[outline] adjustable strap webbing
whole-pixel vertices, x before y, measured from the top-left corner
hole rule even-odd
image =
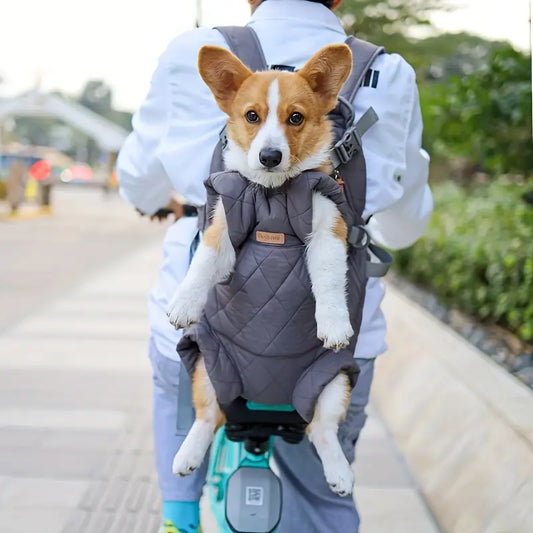
[[[348,79],[345,83],[341,91],[340,96],[344,98],[349,102],[353,102],[356,93],[361,85],[368,70],[376,58],[378,56],[384,52],[384,48],[362,40],[358,39],[353,36],[349,36],[345,42],[351,49],[353,57],[353,64],[351,73]]]
[[[221,33],[230,48],[231,52],[239,58],[250,70],[255,71],[267,70],[268,66],[263,51],[256,33],[250,26],[224,26],[213,28]]]
[[[253,71],[267,70],[268,66],[263,51],[256,33],[250,26],[223,26],[214,28],[221,34],[230,48],[231,52],[235,55],[249,68]],[[224,170],[223,155],[226,141],[225,128],[221,132],[219,141],[215,147],[211,161],[210,170],[210,174]],[[207,224],[207,214],[204,209],[199,211],[199,227],[202,231]]]
[[[352,105],[356,94],[376,57],[384,52],[384,48],[362,40],[349,36],[345,42],[351,48],[353,61],[352,70],[349,77],[344,84],[339,96],[339,100],[346,102]],[[358,122],[347,129],[343,136],[335,145],[330,152],[333,165],[336,168],[342,164],[348,163],[356,151],[362,149],[361,136],[379,119],[373,108],[369,108],[359,120]]]
[[[372,254],[378,258],[379,262],[374,262],[369,259],[366,264],[366,269],[367,277],[382,277],[386,275],[390,268],[393,262],[393,258],[391,254],[384,249],[372,243],[369,243],[368,247]]]
[[[353,247],[369,251],[377,258],[379,262],[375,262],[371,260],[370,254],[368,254],[368,258],[366,264],[366,273],[367,277],[382,277],[386,275],[393,262],[393,257],[389,252],[377,245],[370,242],[370,236],[365,226],[360,225],[358,226],[352,226],[348,235],[348,241]]]

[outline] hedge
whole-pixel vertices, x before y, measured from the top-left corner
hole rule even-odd
[[[510,183],[500,178],[491,184],[464,189],[453,183],[446,183],[434,187],[435,211],[425,236],[411,248],[396,252],[396,267],[405,276],[433,290],[444,304],[462,310],[483,321],[497,323],[513,331],[525,341],[533,340],[533,206],[526,203],[522,197],[532,186],[526,184]]]

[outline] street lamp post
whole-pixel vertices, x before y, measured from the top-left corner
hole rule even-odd
[[[196,0],[196,27],[200,27],[202,23],[202,0]]]

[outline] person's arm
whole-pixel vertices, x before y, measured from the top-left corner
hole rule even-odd
[[[431,192],[428,184],[429,156],[425,150],[421,147],[423,126],[420,108],[418,91],[413,77],[411,88],[411,106],[405,141],[405,163],[404,168],[399,169],[395,177],[396,185],[401,188],[401,194],[398,199],[384,210],[376,213],[369,221],[368,228],[373,239],[380,244],[393,249],[403,248],[411,245],[422,236],[430,219],[433,208],[433,202]]]
[[[119,191],[122,197],[143,213],[152,215],[162,208],[167,207],[171,198],[172,185],[158,158],[158,152],[161,140],[167,132],[170,107],[168,68],[166,62],[160,62],[152,78],[149,93],[139,109],[135,114],[132,122],[133,130],[126,140],[120,152],[117,162],[117,172],[119,183]]]
[[[190,203],[196,206],[205,204],[205,189],[202,182],[209,176],[211,156],[226,118],[217,106],[209,89],[202,80],[197,69],[198,52],[202,45],[209,44],[228,47],[218,31],[208,28],[199,28],[180,35],[173,40],[162,55],[153,77],[149,93],[133,120],[133,131],[125,142],[118,159],[117,170],[120,194],[145,214],[152,215],[162,208],[173,208],[169,202],[172,191],[176,191]]]

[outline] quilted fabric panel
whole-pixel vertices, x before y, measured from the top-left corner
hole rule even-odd
[[[235,271],[230,278],[212,289],[201,321],[189,331],[180,344],[180,356],[192,360],[202,354],[220,402],[226,404],[241,395],[251,400],[266,404],[292,403],[305,420],[310,420],[320,390],[342,369],[355,379],[357,370],[353,357],[355,337],[348,348],[337,353],[325,349],[316,337],[315,304],[305,260],[305,240],[312,229],[312,193],[316,190],[335,201],[344,215],[347,208],[342,189],[332,178],[318,172],[306,172],[277,190],[269,190],[249,183],[236,172],[222,172],[211,177],[206,183],[211,204],[220,196],[223,201],[230,237],[238,255]],[[293,238],[290,245],[258,243],[254,237],[257,230],[284,234]],[[350,276],[357,285],[350,294],[361,304],[366,280],[362,272]],[[360,256],[355,256],[349,260],[359,268]],[[360,309],[352,314],[360,321]],[[185,367],[192,368],[189,361]]]

